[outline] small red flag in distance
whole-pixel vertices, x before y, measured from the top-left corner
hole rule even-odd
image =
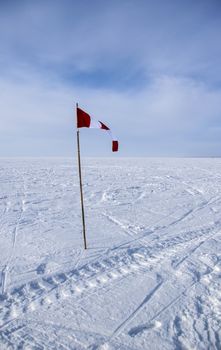
[[[93,118],[87,113],[78,107],[77,108],[77,128],[87,127],[88,128],[96,128],[101,129],[107,131],[112,139],[112,150],[113,152],[117,152],[118,150],[118,142],[113,136],[110,129],[103,123]]]

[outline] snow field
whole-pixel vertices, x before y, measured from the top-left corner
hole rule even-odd
[[[0,201],[0,341],[1,349],[175,349],[220,349],[221,299],[220,293],[221,281],[221,159],[83,159],[83,174],[88,250],[83,250],[77,170],[75,162],[70,159],[29,159],[1,160],[0,177],[1,190]]]

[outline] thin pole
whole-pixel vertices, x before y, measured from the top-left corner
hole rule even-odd
[[[80,142],[79,135],[79,131],[77,128],[77,139],[78,157],[78,166],[79,174],[80,192],[81,203],[82,217],[82,223],[83,233],[84,245],[84,249],[87,249],[86,233],[85,226],[84,206],[83,196],[82,181],[81,166],[80,149]],[[76,114],[77,112],[78,102],[76,105]]]

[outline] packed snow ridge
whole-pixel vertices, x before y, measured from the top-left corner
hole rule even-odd
[[[88,250],[83,249],[79,184],[76,161],[72,159],[1,159],[0,174],[0,349],[33,349],[37,350],[56,349],[126,350],[221,349],[221,159],[85,159],[82,162]]]

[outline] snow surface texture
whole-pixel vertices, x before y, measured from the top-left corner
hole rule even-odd
[[[77,168],[75,160],[67,159],[21,159],[17,160],[1,160],[0,179],[0,349],[98,349],[103,350],[120,349],[124,350],[137,349],[221,349],[221,202],[221,159],[83,159],[83,175],[88,246],[87,252],[83,249]]]

